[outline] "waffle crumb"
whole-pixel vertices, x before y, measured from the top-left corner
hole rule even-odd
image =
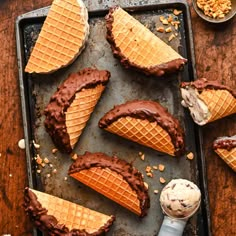
[[[173,12],[173,14],[177,16],[181,14],[182,12],[182,10],[180,10],[174,9]]]
[[[191,152],[190,152],[186,155],[189,160],[195,159],[194,158],[194,154]]]
[[[160,177],[159,181],[160,179],[160,183],[164,184],[166,181],[163,177]]]
[[[58,150],[57,148],[53,148],[51,152],[53,153],[51,154],[55,154]]]
[[[168,33],[172,32],[172,29],[173,28],[169,27],[165,29],[165,32]]]
[[[156,28],[157,32],[164,33],[165,31],[164,27],[161,26]]]
[[[154,190],[154,194],[158,194],[159,191],[156,189]]]
[[[148,184],[145,182],[144,181],[144,185],[146,188],[147,190],[149,188]]]
[[[161,172],[165,170],[165,166],[163,164],[159,164],[158,167],[159,171],[161,171]]]

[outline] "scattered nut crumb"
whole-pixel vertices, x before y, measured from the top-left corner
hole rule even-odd
[[[175,38],[176,36],[173,34],[172,33],[168,39],[169,42]]]
[[[41,166],[44,167],[45,167],[45,163],[41,163]]]
[[[162,184],[166,182],[166,180],[162,177],[160,177],[160,183],[162,183]]]
[[[158,27],[156,28],[157,32],[164,33],[162,32],[166,32],[165,31],[164,27],[160,26],[162,27]]]
[[[53,164],[50,163],[49,166],[51,169],[53,166]]]
[[[40,145],[36,143],[35,142],[33,139],[33,144],[36,149],[39,149],[40,147]]]
[[[164,19],[162,22],[163,25],[168,25],[169,23],[167,19]]]
[[[158,167],[159,171],[162,171],[160,172],[164,171],[165,167],[163,164],[159,164]]]
[[[141,152],[139,152],[138,155],[140,156],[144,153]]]
[[[194,154],[191,152],[187,154],[187,158],[190,160],[194,159]]]
[[[174,9],[173,14],[177,16],[181,14],[183,12],[180,10]]]
[[[154,170],[158,170],[158,166],[154,166],[152,167]]]
[[[44,164],[43,163],[43,161],[42,158],[38,155],[40,154],[37,154],[36,159],[36,163],[40,165]]]
[[[158,194],[159,191],[155,189],[154,192],[156,194]]]
[[[47,179],[48,178],[52,176],[49,174],[46,175]]]
[[[165,29],[166,34],[167,33],[172,32],[172,28],[170,27],[169,27]]]
[[[53,148],[51,152],[54,154],[59,150],[57,148]]]
[[[76,160],[78,157],[76,153],[74,154],[73,154],[71,158],[74,160]]]
[[[57,169],[53,169],[52,173],[55,173],[53,174],[57,173]]]
[[[176,38],[178,35],[178,33],[175,33]]]
[[[68,177],[64,177],[64,180],[67,181],[68,179]]]
[[[39,174],[41,173],[41,170],[39,169],[38,168],[36,172]]]
[[[142,154],[140,157],[140,159],[144,161],[145,157],[145,154]]]
[[[147,172],[151,172],[152,169],[151,166],[147,166],[145,170]]]
[[[25,139],[22,139],[18,141],[18,147],[21,149],[25,149]]]
[[[149,188],[148,184],[145,182],[144,181],[144,185],[146,188],[147,190]]]
[[[173,21],[173,16],[170,14],[169,13],[167,21],[170,23]]]
[[[153,177],[153,173],[149,172],[148,171],[147,176],[152,178]]]
[[[48,158],[44,158],[44,163],[48,164],[49,162]]]

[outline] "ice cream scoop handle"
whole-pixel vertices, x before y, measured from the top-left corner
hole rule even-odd
[[[187,221],[185,220],[173,219],[167,216],[165,216],[160,229],[158,236],[182,236],[185,226]]]

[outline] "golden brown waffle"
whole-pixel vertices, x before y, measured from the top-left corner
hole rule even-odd
[[[42,207],[47,209],[47,215],[52,215],[57,219],[59,224],[63,224],[70,230],[74,229],[85,230],[89,233],[93,233],[99,231],[100,228],[105,226],[110,220],[114,220],[113,216],[108,216],[98,212],[89,209],[79,205],[62,199],[45,193],[30,189],[37,197],[37,200],[41,203]]]
[[[199,94],[199,98],[204,101],[204,102],[207,106],[210,112],[210,115],[207,122],[211,122],[229,115],[236,113],[236,101],[235,97],[228,91],[223,89],[215,90],[207,89],[202,91],[203,92]]]
[[[98,101],[102,93],[105,88],[105,86],[101,84],[100,84],[95,87],[96,88],[86,89],[82,89],[80,92],[76,93],[75,98],[70,106],[67,110],[66,115],[66,122],[67,132],[69,135],[70,139],[70,143],[73,149],[75,144],[76,144],[86,124],[89,119],[92,112],[93,112],[94,108]]]
[[[133,212],[138,215],[141,215],[140,202],[136,193],[123,178],[122,176],[114,171],[112,171],[108,168],[92,167],[94,168],[87,169],[71,174],[72,177],[76,179],[97,191],[107,197]]]
[[[116,121],[111,124],[106,128],[105,129],[113,133],[123,137],[130,140],[134,141],[138,143],[152,148],[161,152],[167,153],[170,155],[174,156],[174,154],[175,150],[170,137],[168,133],[161,127],[155,122],[151,122],[147,120],[145,120],[134,118],[128,116],[126,117],[122,117],[120,118]]]
[[[230,150],[225,149],[221,148],[218,148],[214,150],[231,168],[236,172],[236,147],[235,147]]]
[[[181,56],[173,49],[149,30],[137,20],[130,15],[120,7],[111,8],[110,12],[106,18],[107,20],[107,31],[108,29],[107,38],[108,42],[112,45],[113,52],[117,57],[121,59],[121,63],[128,67],[136,67],[144,71],[145,73],[150,74],[162,75],[166,71],[170,72],[175,71],[181,68],[183,64],[185,64],[187,60]],[[165,64],[165,66],[158,67]]]
[[[87,10],[82,0],[54,0],[51,7],[47,17],[44,23],[38,38],[31,54],[28,62],[26,66],[25,71],[31,73],[47,73],[52,72],[73,62],[75,59],[81,52],[84,47],[89,33],[88,16]]]

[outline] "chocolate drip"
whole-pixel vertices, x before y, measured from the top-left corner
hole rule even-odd
[[[162,64],[150,66],[151,67],[144,67],[136,64],[132,62],[127,58],[123,54],[121,50],[116,44],[116,40],[114,36],[112,31],[113,29],[113,25],[114,19],[113,14],[115,11],[121,9],[119,8],[121,7],[117,6],[111,8],[105,18],[106,22],[107,32],[106,38],[110,45],[115,58],[119,59],[122,65],[126,68],[131,68],[144,73],[147,75],[150,75],[161,76],[167,73],[172,73],[181,69],[187,61],[187,59],[183,58],[179,58]],[[152,35],[156,38],[158,36]]]
[[[189,82],[182,82],[181,85],[182,88],[189,86],[193,86],[194,87],[201,92],[205,89],[223,90],[227,90],[228,91],[236,98],[236,90],[233,90],[231,89],[227,86],[223,85],[216,81],[210,81],[205,78],[200,78],[195,81]]]
[[[108,231],[114,220],[114,216],[112,216],[110,220],[96,232],[92,233],[89,233],[85,231],[87,230],[72,229],[71,231],[64,225],[63,224],[59,224],[58,220],[53,216],[47,214],[47,209],[43,208],[41,204],[37,198],[36,193],[32,192],[27,186],[24,191],[24,202],[23,207],[24,205],[25,210],[30,217],[36,227],[47,234],[47,235],[60,236],[95,236],[102,235],[103,233]]]
[[[236,147],[236,135],[232,137],[223,137],[215,140],[213,144],[213,148],[214,150],[217,149],[225,149],[229,151],[234,148]]]
[[[75,94],[83,89],[93,88],[100,84],[106,85],[108,81],[110,76],[110,72],[105,70],[100,71],[96,69],[89,68],[85,68],[77,73],[72,74],[60,85],[55,93],[51,98],[49,103],[46,108],[44,112],[46,117],[45,122],[45,126],[46,130],[52,138],[55,145],[63,152],[70,153],[72,152],[72,148],[70,144],[69,135],[67,132],[65,117],[65,113],[70,105],[73,101],[75,97]]]
[[[129,163],[124,160],[122,160],[115,156],[111,157],[103,153],[91,153],[87,152],[83,155],[79,155],[75,162],[71,165],[68,171],[69,175],[81,171],[85,169],[89,169],[93,167],[108,168],[113,171],[123,176],[124,179],[137,194],[137,196],[140,202],[141,218],[147,214],[147,210],[150,206],[150,200],[148,195],[148,191],[144,184],[143,178],[141,173]]]
[[[140,119],[146,119],[151,122],[155,122],[165,130],[167,131],[171,138],[171,140],[175,148],[175,155],[178,156],[182,155],[185,151],[184,137],[184,133],[180,125],[178,120],[173,117],[167,110],[167,109],[163,107],[158,103],[153,101],[137,100],[133,100],[135,101],[130,101],[124,104],[118,105],[108,112],[100,119],[99,123],[99,127],[104,129],[117,120],[122,117],[129,116]]]

